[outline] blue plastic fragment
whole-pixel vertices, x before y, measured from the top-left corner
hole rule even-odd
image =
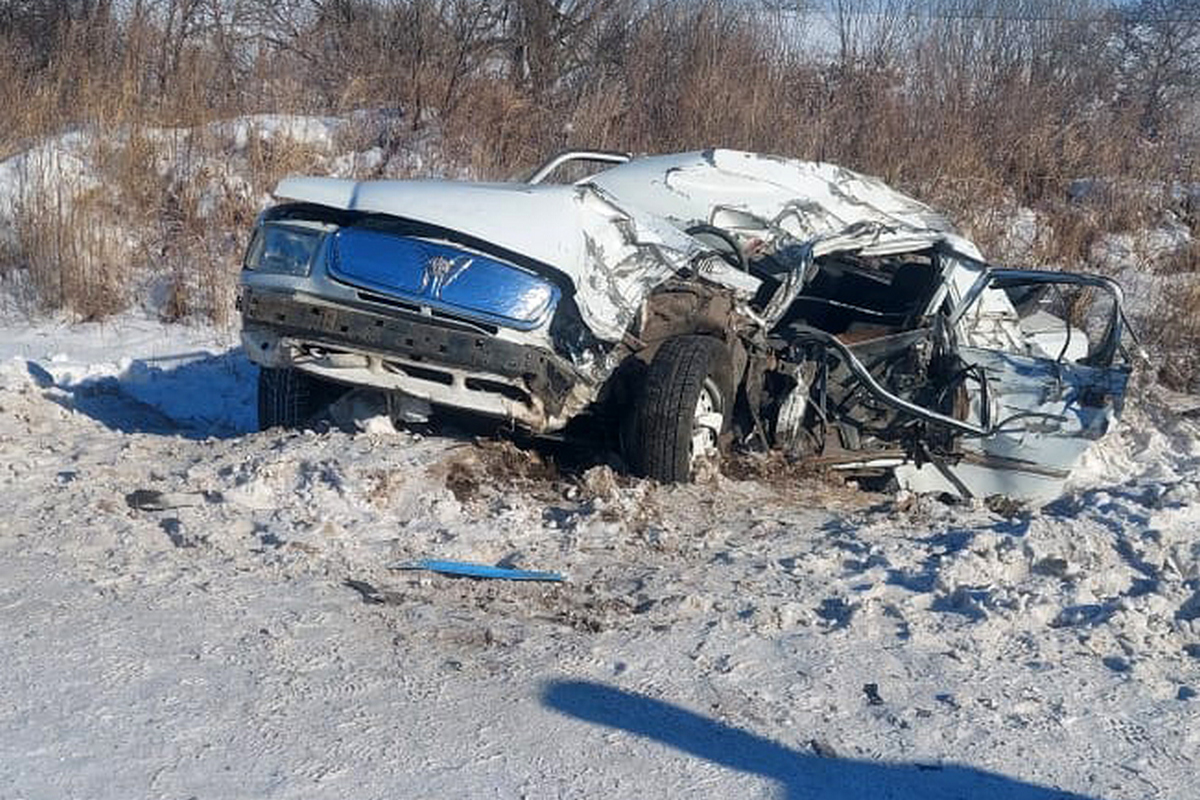
[[[497,579],[523,581],[538,581],[561,582],[566,580],[565,576],[554,572],[526,570],[492,566],[476,563],[448,560],[423,559],[393,564],[388,568],[400,570],[427,570],[449,575],[465,576],[474,578]]]

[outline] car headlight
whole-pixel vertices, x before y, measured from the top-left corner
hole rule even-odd
[[[304,277],[310,274],[313,260],[320,248],[326,233],[325,229],[293,222],[266,222],[257,229],[249,248],[244,264],[245,269],[256,272]]]

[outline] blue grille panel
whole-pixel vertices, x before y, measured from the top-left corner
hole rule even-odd
[[[534,328],[543,321],[559,301],[560,291],[554,284],[512,265],[447,245],[372,230],[345,228],[335,234],[329,267],[330,273],[341,281],[390,297],[519,329]]]

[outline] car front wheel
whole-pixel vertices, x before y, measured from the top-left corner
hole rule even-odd
[[[682,336],[665,342],[655,355],[646,374],[643,389],[636,411],[635,439],[628,445],[635,470],[648,477],[665,482],[681,482],[691,480],[698,465],[704,460],[718,456],[722,435],[728,430],[734,394],[732,375],[725,349],[720,341],[707,336]]]
[[[264,368],[259,371],[257,404],[259,429],[266,430],[273,427],[296,428],[303,426],[347,391],[344,386],[292,368]]]

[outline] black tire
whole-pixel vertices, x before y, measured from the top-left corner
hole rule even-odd
[[[719,430],[714,430],[712,425],[703,426],[715,433],[714,446],[719,445],[721,435],[728,431],[734,397],[734,387],[727,351],[720,341],[707,336],[683,336],[666,341],[657,352],[646,373],[643,389],[635,411],[634,440],[628,444],[631,465],[639,474],[664,482],[686,482],[693,478],[693,435],[696,431],[698,405],[702,393],[716,394],[717,406],[711,412],[720,414]]]
[[[347,387],[292,368],[264,368],[259,369],[257,401],[259,430],[265,430],[275,427],[298,428],[303,426],[347,391]]]

